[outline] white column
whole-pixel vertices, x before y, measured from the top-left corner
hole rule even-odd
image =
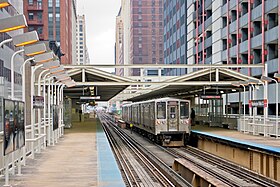
[[[36,70],[42,67],[44,65],[41,65],[37,66],[30,68],[32,69],[31,74],[31,139],[34,139],[35,137],[35,110],[33,108],[33,102],[34,90],[35,76]],[[34,147],[34,141],[31,141],[31,150],[32,148],[31,158],[34,159],[35,148]]]
[[[22,50],[17,51],[14,53],[13,54],[11,58],[11,99],[14,100],[14,59],[16,55],[22,52],[24,52],[23,48]]]
[[[48,73],[44,75],[43,80],[43,89],[44,105],[43,114],[44,120],[44,124],[43,129],[44,137],[43,142],[44,140],[44,149],[47,145],[46,143],[47,137],[46,139],[47,134],[46,129],[47,124],[46,119],[47,119],[46,116],[47,105],[46,102],[47,104],[46,95],[46,80],[47,76],[51,73]]]
[[[37,94],[39,96],[41,96],[41,79],[42,75],[48,71],[49,70],[42,70],[44,71],[40,72],[38,79]],[[41,110],[39,107],[38,112],[38,132],[40,138],[42,134],[41,131]],[[38,142],[39,146],[38,147],[38,153],[41,153],[41,139],[39,139]]]
[[[53,78],[52,77],[48,79],[48,84],[49,82],[48,87],[48,130],[47,137],[48,145],[51,145],[51,122],[50,117],[51,119],[51,83]]]

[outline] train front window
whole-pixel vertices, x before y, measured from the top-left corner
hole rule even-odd
[[[165,119],[166,117],[166,103],[164,102],[158,102],[157,105],[157,119]]]
[[[189,118],[189,103],[187,102],[180,102],[180,117],[181,119],[185,119]]]

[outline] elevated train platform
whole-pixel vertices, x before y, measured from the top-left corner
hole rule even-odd
[[[280,156],[280,139],[277,139],[273,137],[266,137],[249,134],[249,133],[245,134],[241,132],[234,130],[227,129],[214,127],[210,127],[203,125],[197,125],[192,127],[192,133],[196,136],[203,136],[215,139],[217,140],[230,142],[232,144],[239,145],[242,147],[247,147],[253,149],[257,149],[275,154],[279,154]]]
[[[280,140],[272,137],[268,137],[258,136],[250,134],[245,134],[241,132],[234,130],[227,129],[214,127],[210,127],[203,125],[196,125],[192,127],[192,139],[195,140],[191,143],[196,147],[210,153],[231,161],[256,172],[263,175],[278,181],[280,181]]]
[[[10,176],[10,186],[27,187],[49,186],[86,187],[94,186],[107,187],[120,187],[125,186],[122,177],[107,139],[106,136],[98,119],[92,119],[87,121],[73,123],[73,128],[67,129],[63,138],[59,141],[57,146],[48,147],[40,154],[36,154],[34,159],[28,158],[26,165],[22,169],[22,176]],[[4,181],[0,184],[2,187]]]

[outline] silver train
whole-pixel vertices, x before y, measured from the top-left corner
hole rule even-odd
[[[128,125],[133,124],[133,128],[137,131],[146,136],[150,139],[164,146],[172,147],[175,146],[184,146],[187,142],[189,138],[191,128],[190,113],[190,101],[172,98],[160,98],[162,99],[157,99],[123,105],[122,108],[122,118],[126,123]]]

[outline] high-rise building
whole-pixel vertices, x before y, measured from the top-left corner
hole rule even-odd
[[[267,64],[267,70],[268,76],[273,77],[273,73],[280,72],[280,59],[278,57],[280,46],[278,38],[280,26],[279,21],[279,10],[278,1],[268,0],[243,1],[239,0],[232,1],[228,0],[198,0],[194,1],[176,0],[164,0],[164,21],[165,25],[164,36],[165,55],[164,59],[165,63],[176,63],[184,53],[186,64]],[[235,70],[244,74],[260,78],[263,72],[261,68],[240,68]],[[269,104],[269,114],[275,114],[276,98],[275,94],[269,94],[268,98]],[[230,111],[237,111],[238,106],[238,94],[231,94],[228,101],[233,104]],[[268,84],[269,93],[275,93],[275,84]],[[255,97],[260,99],[263,97],[260,90]],[[261,113],[263,111],[257,110]],[[181,47],[185,44],[185,47]]]
[[[85,15],[78,15],[77,20],[76,37],[76,52],[77,64],[89,64],[89,58],[86,43],[86,28],[85,19]]]
[[[77,59],[75,53],[76,55],[77,50],[76,45],[77,36],[76,35],[77,21],[76,21],[78,17],[77,16],[77,4],[76,0],[73,0],[73,5],[72,12],[71,16],[72,14],[72,21],[73,19],[72,24],[72,64],[76,64],[77,63]]]
[[[124,27],[123,20],[121,16],[122,10],[122,8],[120,8],[119,12],[116,18],[116,32],[115,55],[115,64],[118,65],[123,65],[124,63]],[[124,76],[124,68],[116,68],[116,75],[123,76]]]
[[[123,0],[121,5],[121,9],[117,17],[116,22],[116,56],[116,63],[122,63],[123,58],[123,64],[163,64],[163,0],[126,0],[128,1]],[[127,69],[123,70],[119,70],[124,72],[122,74],[125,76],[132,75],[136,76],[141,74],[139,69],[135,69],[128,71]],[[157,70],[151,70],[153,69],[147,71],[147,74],[157,74]],[[120,40],[119,42],[120,37],[123,40],[122,47],[119,46]],[[121,60],[120,62],[117,60]]]
[[[24,13],[27,19],[29,27],[28,29],[29,31],[33,30],[37,30],[40,40],[49,41],[55,41],[60,47],[60,49],[64,55],[61,58],[61,64],[72,64],[72,51],[75,50],[75,45],[72,45],[73,35],[72,26],[76,20],[72,14],[76,11],[76,0],[50,0],[46,1],[40,0],[29,0],[24,2]]]
[[[164,64],[186,64],[187,60],[187,53],[186,55],[187,49],[188,44],[186,39],[187,37],[187,27],[186,23],[187,11],[186,13],[187,7],[187,1],[183,0],[164,0]],[[167,75],[181,75],[187,73],[187,69],[167,69],[165,73]]]
[[[131,0],[130,5],[130,22],[131,26],[130,37],[130,60],[131,64],[163,64],[163,0]],[[140,75],[140,69],[134,69],[129,73],[132,75]]]

